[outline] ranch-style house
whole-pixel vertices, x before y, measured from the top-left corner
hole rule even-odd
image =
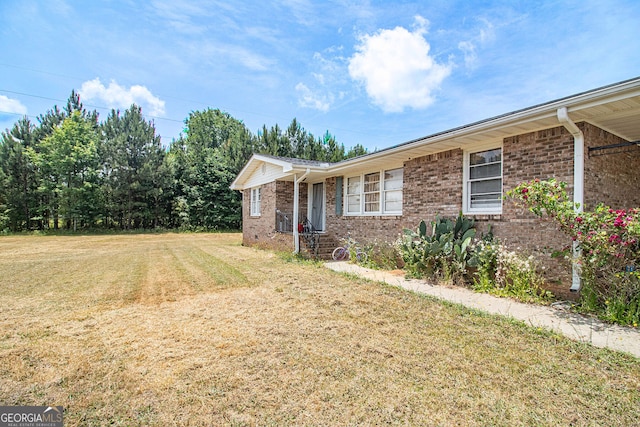
[[[336,163],[330,163],[254,154],[230,187],[243,193],[243,244],[295,251],[317,251],[318,256],[326,258],[347,234],[362,243],[375,240],[396,241],[404,228],[415,228],[421,220],[431,221],[436,217],[455,217],[460,213],[473,218],[481,231],[491,224],[494,235],[509,246],[530,252],[549,265],[548,273],[568,287],[579,288],[578,274],[571,275],[571,263],[552,262],[548,248],[559,248],[570,243],[550,222],[541,220],[504,197],[506,192],[525,181],[552,178],[569,183],[567,188],[576,203],[588,210],[600,202],[616,208],[640,207],[640,77],[638,77],[413,140],[365,155]]]

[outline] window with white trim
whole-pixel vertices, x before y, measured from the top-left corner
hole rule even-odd
[[[403,168],[390,170],[385,171],[383,200],[384,201],[383,212],[402,212],[402,197],[403,175]]]
[[[250,213],[251,216],[261,216],[261,187],[256,187],[251,189]]]
[[[368,213],[380,211],[380,173],[378,172],[364,175],[364,211]]]
[[[347,207],[346,212],[349,214],[356,214],[361,212],[361,186],[360,188],[361,177],[359,176],[348,178],[347,183],[347,195],[346,199],[347,203]]]
[[[346,193],[345,201],[346,205],[345,211],[347,215],[399,214],[402,214],[402,202],[403,168],[388,170],[360,175],[347,178]]]
[[[473,213],[500,213],[502,209],[502,148],[489,149],[491,150],[467,153],[465,194],[467,211]]]

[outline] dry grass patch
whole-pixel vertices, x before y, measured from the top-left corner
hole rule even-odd
[[[640,416],[640,367],[636,358],[575,343],[513,322],[442,303],[406,291],[337,274],[313,264],[288,262],[268,252],[241,247],[239,234],[161,235],[74,237],[1,237],[0,284],[4,301],[0,308],[0,404],[64,405],[67,425],[457,425],[633,425]]]

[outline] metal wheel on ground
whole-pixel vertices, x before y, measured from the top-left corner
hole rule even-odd
[[[349,258],[349,254],[348,250],[344,247],[338,247],[333,251],[332,255],[332,259],[336,261],[341,261],[345,260]]]

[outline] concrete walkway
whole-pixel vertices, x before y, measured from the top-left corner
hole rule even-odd
[[[386,271],[368,269],[348,262],[329,262],[324,266],[335,271],[353,274],[372,280],[384,282],[391,285],[433,296],[440,299],[459,304],[493,314],[508,316],[536,327],[546,328],[564,335],[571,339],[592,344],[598,347],[605,347],[619,351],[628,353],[640,358],[640,330],[602,323],[596,319],[579,315],[559,308],[521,303],[507,298],[500,298],[459,287],[450,287],[438,285],[431,285],[422,280],[406,279],[402,276]]]

